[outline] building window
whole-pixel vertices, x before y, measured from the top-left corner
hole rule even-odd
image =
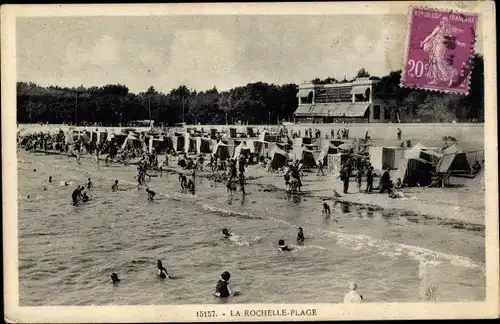
[[[388,107],[384,107],[384,119],[386,120],[390,120],[391,118],[391,109]]]
[[[378,119],[376,120],[380,119],[380,107],[379,105],[375,105],[373,108],[373,119]]]

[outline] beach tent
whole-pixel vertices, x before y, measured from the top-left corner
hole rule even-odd
[[[276,133],[267,131],[263,131],[259,136],[259,140],[265,142],[278,142],[279,139],[279,135]]]
[[[186,139],[184,135],[182,134],[177,134],[176,132],[175,137],[175,141],[174,150],[178,152],[184,151],[185,147]]]
[[[328,168],[327,166],[328,173],[332,174],[336,178],[340,173],[343,164],[348,160],[349,156],[348,154],[340,153],[337,153],[333,154],[328,154]]]
[[[387,168],[395,169],[399,164],[399,160],[397,165],[396,162],[396,152],[402,152],[395,149],[397,148],[384,147],[370,146],[369,149],[370,162],[374,169],[379,170],[384,170]]]
[[[229,150],[228,149],[228,145],[224,143],[221,141],[219,141],[215,147],[214,150],[214,155],[217,155],[219,159],[224,160],[226,160],[230,158]]]
[[[327,143],[322,148],[317,159],[318,162],[321,161],[323,162],[323,165],[328,166],[328,155],[330,154],[334,154],[338,153],[338,150],[334,145]]]
[[[186,153],[188,153],[190,148],[190,134],[187,132],[186,131],[183,135],[184,139],[184,144],[183,151]]]
[[[108,132],[107,135],[106,141],[107,141],[111,142],[115,136],[115,134],[111,132]]]
[[[151,136],[148,140],[148,152],[151,153],[153,152],[153,148],[157,154],[172,148],[172,143],[171,138],[162,136],[156,136],[158,137]]]
[[[310,150],[305,147],[302,147],[301,150],[302,150],[301,157],[302,162],[305,167],[315,167],[316,165],[316,161],[314,153],[314,151]]]
[[[134,136],[131,132],[125,139],[121,147],[122,150],[136,148],[143,148],[143,141],[141,141],[135,134]]]
[[[269,152],[271,143],[265,141],[255,140],[253,141],[254,145],[254,153],[258,154],[260,158],[260,156],[267,156]]]
[[[288,160],[288,154],[282,149],[278,146],[276,145],[269,151],[269,156],[271,160],[271,168],[274,169],[279,169],[286,165]]]
[[[197,153],[201,153],[198,151],[197,142],[197,137],[191,137],[188,139],[189,143],[188,152]]]
[[[443,150],[443,152],[444,156],[453,156],[453,158],[452,162],[450,166],[452,172],[470,172],[471,167],[467,158],[465,151],[460,148],[457,144],[455,144]],[[452,157],[448,157],[449,160]]]
[[[432,148],[426,147],[419,143],[418,144],[404,152],[404,158],[409,159],[422,159],[428,162],[434,163],[438,163],[440,159],[441,159],[443,155]]]
[[[105,142],[107,139],[108,135],[109,134],[103,131],[99,131],[98,134],[97,141],[98,143]]]
[[[485,164],[483,163],[482,162],[480,171],[478,172],[472,182],[474,186],[475,185],[478,186],[483,190],[485,190]]]
[[[251,151],[250,147],[244,142],[242,142],[235,148],[233,157],[236,159],[240,157],[240,155],[243,155],[248,157],[250,155]]]
[[[201,137],[197,137],[196,140],[196,152],[199,153],[212,153],[212,149],[211,148],[212,144],[212,140],[211,140],[208,138]]]
[[[426,186],[430,184],[432,179],[432,174],[433,170],[432,166],[430,162],[421,158],[403,158],[400,163],[399,167],[396,173],[394,180],[395,182],[399,177],[405,186],[416,186],[418,182],[419,186]]]
[[[65,144],[73,144],[74,142],[73,132],[71,129],[69,130],[65,133]]]

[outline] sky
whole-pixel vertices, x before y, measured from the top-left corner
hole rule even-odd
[[[371,75],[382,76],[393,70],[402,69],[406,24],[405,15],[378,16],[256,16],[200,16],[107,17],[52,17],[18,18],[16,23],[17,81],[31,81],[43,86],[54,85],[72,87],[82,85],[86,87],[121,83],[137,94],[152,85],[159,91],[166,92],[181,85],[199,91],[209,90],[215,86],[221,91],[259,81],[277,84],[294,83],[299,84],[319,77],[352,78],[360,68],[364,67]]]

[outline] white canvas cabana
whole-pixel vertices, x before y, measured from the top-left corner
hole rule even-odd
[[[269,156],[271,160],[271,167],[274,169],[279,169],[286,165],[288,160],[288,154],[283,150],[276,145],[269,151]]]
[[[220,141],[221,142],[218,142],[213,151],[214,155],[217,155],[219,159],[224,160],[230,159],[229,158],[230,156],[228,148],[228,145]]]
[[[240,155],[248,155],[251,151],[250,149],[245,142],[242,142],[235,148],[233,157],[235,158],[239,158]]]
[[[419,143],[418,144],[404,152],[404,158],[409,159],[419,159],[419,158],[429,162],[435,162],[437,163],[440,159],[444,155],[434,150],[434,148],[426,147]]]
[[[123,150],[131,148],[143,148],[143,142],[136,136],[132,134],[129,134],[125,139],[121,147],[122,151]]]
[[[212,149],[211,148],[212,144],[212,140],[211,140],[208,138],[201,137],[197,137],[196,140],[196,152],[199,153],[212,153]]]

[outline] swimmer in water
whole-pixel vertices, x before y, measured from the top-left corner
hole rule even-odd
[[[304,237],[303,228],[301,227],[298,228],[297,238],[297,242],[299,243],[303,243],[305,238]]]
[[[323,213],[329,215],[330,215],[330,206],[325,202],[323,202]]]
[[[85,191],[82,196],[82,201],[84,202],[88,202],[90,199],[86,193]]]
[[[93,188],[93,185],[91,181],[91,179],[89,176],[87,184],[87,189],[89,189]]]
[[[115,180],[115,182],[112,186],[112,188],[111,186],[112,191],[117,191],[118,189],[118,180]]]
[[[171,278],[168,274],[166,269],[163,266],[161,261],[159,259],[157,262],[157,276],[161,278],[162,279],[171,279]]]
[[[112,273],[111,276],[111,277],[113,284],[118,284],[120,281],[120,279],[119,279],[117,274],[116,273]]]
[[[65,181],[64,184],[64,186],[69,186],[69,183]]]
[[[233,295],[233,294],[229,286],[230,273],[226,271],[224,271],[221,275],[221,279],[217,282],[216,286],[216,290],[214,294],[214,296],[221,298],[229,297],[229,296]]]
[[[231,237],[231,235],[228,230],[229,229],[225,228],[222,231],[223,236],[226,240],[227,239]]]
[[[280,239],[278,243],[279,247],[280,250],[283,251],[291,251],[291,249],[286,245],[285,244],[284,240]]]
[[[153,201],[156,194],[156,193],[148,188],[146,188],[146,192],[148,193],[148,199],[149,201]]]
[[[52,181],[52,176],[49,176],[48,182],[51,183]]]
[[[36,172],[36,169],[34,169],[33,172]]]
[[[46,189],[48,188],[44,187],[44,191],[48,190]]]
[[[81,196],[81,190],[79,185],[74,191],[73,190],[72,197],[73,205],[77,205]]]

